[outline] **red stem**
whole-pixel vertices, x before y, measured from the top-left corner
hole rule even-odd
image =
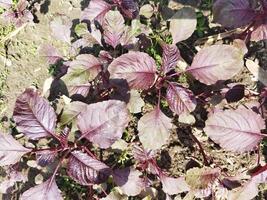
[[[204,160],[204,164],[207,166],[209,166],[209,163],[207,157],[203,148],[201,144],[197,138],[191,133],[191,136],[194,141],[198,145],[200,152],[202,155]]]
[[[69,150],[66,152],[65,153],[61,159],[60,160],[57,166],[54,171],[53,175],[51,177],[50,182],[48,188],[50,188],[52,183],[55,178],[56,174],[58,171],[62,163],[65,158],[70,152],[70,150]]]
[[[251,175],[252,177],[256,176],[261,173],[267,170],[267,164],[266,164],[263,166],[257,171]]]

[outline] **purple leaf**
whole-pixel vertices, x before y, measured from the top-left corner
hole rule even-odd
[[[99,59],[100,59],[102,63],[106,64],[106,63],[110,64],[112,62],[113,58],[111,55],[108,51],[101,50],[99,53]]]
[[[139,135],[138,133],[139,138],[145,149],[151,149],[153,150],[160,149],[162,145],[166,144],[168,140],[170,135],[170,131],[173,126],[171,122],[172,120],[173,119],[167,117],[159,108],[157,108],[152,111],[144,115],[138,122],[138,127]]]
[[[7,9],[9,9],[12,5],[12,0],[0,0],[0,7]]]
[[[111,170],[108,166],[92,157],[87,154],[77,150],[72,152],[69,158],[68,163],[68,175],[81,185],[85,185],[98,184],[104,182],[111,174]]]
[[[211,186],[219,176],[220,176],[221,172],[219,168],[213,168],[205,167],[201,168],[195,167],[188,170],[187,170],[185,178],[186,183],[187,183],[192,190],[197,190],[201,193],[205,193],[205,190],[211,187]],[[209,191],[206,191],[207,192],[209,193]]]
[[[160,176],[160,180],[162,184],[162,188],[164,192],[170,195],[172,195],[180,193],[189,191],[190,189],[186,182],[185,181],[184,177],[176,178],[169,177],[163,174]]]
[[[259,167],[259,168],[256,172],[252,174],[252,178],[246,183],[242,186],[238,188],[239,189],[235,191],[231,191],[229,197],[230,200],[237,200],[250,199],[254,199],[259,193],[259,192],[258,188],[259,184],[264,183],[266,184],[267,180],[267,174],[266,167],[267,165],[266,165]]]
[[[133,155],[136,160],[140,162],[146,162],[154,158],[155,156],[155,152],[151,150],[148,150],[148,151],[136,145],[134,145],[133,148]]]
[[[92,84],[87,83],[89,84],[84,84],[70,85],[69,88],[69,94],[70,96],[75,95],[80,95],[84,97],[87,97],[90,91],[91,85]]]
[[[142,190],[145,189],[146,185],[143,178],[139,177],[143,174],[141,172],[136,170],[132,168],[126,168],[122,169],[118,169],[114,171],[113,175],[115,183],[120,187],[123,192],[124,193],[129,196],[135,196],[141,193]]]
[[[175,44],[181,41],[185,40],[191,36],[195,30],[196,29],[197,21],[196,17],[195,10],[189,7],[184,7],[176,12],[172,18],[170,20],[170,31],[172,35],[173,40],[173,44]]]
[[[225,149],[234,151],[239,152],[243,152],[252,150],[261,140],[264,136],[261,133],[261,129],[265,129],[265,123],[261,116],[257,114],[251,110],[243,108],[239,108],[236,110],[229,110],[217,112],[210,116],[206,122],[206,126],[204,130],[211,139],[215,142],[221,145]]]
[[[125,27],[124,23],[124,19],[122,15],[121,15],[119,11],[112,11],[112,10],[105,14],[105,16],[103,25],[104,33],[104,38],[106,43],[110,45],[115,49],[117,45],[121,43],[121,39],[124,33]]]
[[[32,14],[27,8],[29,4],[28,1],[24,0],[20,0],[16,6],[16,7],[13,11],[13,9],[8,10],[1,15],[1,16],[5,21],[9,22],[14,23],[17,28],[22,26],[24,24],[33,20],[33,16]]]
[[[253,181],[253,180],[248,182],[243,186],[238,189],[239,190],[234,191],[230,191],[228,196],[229,200],[247,200],[254,199],[259,193],[258,188],[258,184]]]
[[[232,86],[228,84],[229,89],[227,91],[225,94],[225,99],[226,99],[228,103],[237,102],[241,100],[245,95],[245,86],[241,84],[236,84]]]
[[[184,113],[189,113],[195,110],[197,103],[195,98],[192,92],[189,90],[185,88],[174,82],[171,82],[168,87],[167,90],[166,98],[170,108],[175,114],[180,115]]]
[[[55,179],[49,178],[51,179],[49,179],[43,183],[32,188],[31,188],[25,192],[24,192],[20,198],[22,200],[34,200],[38,199],[39,200],[63,200],[63,199],[60,193],[61,193],[56,184]]]
[[[137,17],[139,13],[139,10],[137,2],[134,0],[112,0],[116,3],[117,3],[120,10],[123,14],[126,17],[132,19]]]
[[[35,91],[32,89],[26,89],[24,93],[20,95],[17,99],[13,115],[14,120],[17,126],[18,131],[22,133],[31,139],[35,140],[44,137],[50,136],[54,136],[54,134],[56,123],[56,115],[53,108],[52,108],[47,100],[39,96],[37,91]]]
[[[99,59],[90,54],[79,54],[74,61],[70,62],[68,72],[69,80],[70,78],[72,83],[76,82],[76,78],[77,80],[78,78],[77,83],[80,83],[79,79],[81,79],[87,81],[92,81],[98,74],[101,70],[102,64]]]
[[[110,75],[112,79],[125,79],[128,83],[130,88],[133,89],[149,89],[153,84],[155,80],[156,74],[156,64],[153,58],[151,58],[148,54],[141,52],[130,52],[128,53],[123,55],[117,58],[110,64],[109,69]]]
[[[39,53],[41,57],[45,58],[48,64],[54,64],[58,61],[62,59],[62,55],[58,52],[56,48],[49,44],[43,44],[45,45],[41,45],[39,49]]]
[[[131,49],[138,45],[139,40],[138,36],[141,34],[144,34],[149,35],[150,31],[150,30],[146,25],[142,24],[141,24],[140,20],[136,19],[131,21],[131,26],[125,26],[125,28],[124,33],[121,40],[121,44],[124,48]]]
[[[114,100],[106,101],[88,105],[86,109],[78,116],[78,128],[82,133],[85,138],[92,142],[96,144],[101,148],[108,148],[117,140],[122,136],[124,130],[128,124],[129,120],[129,114],[125,103],[120,101]]]
[[[81,20],[86,20],[95,21],[95,20],[99,22],[102,26],[103,22],[103,20],[105,15],[112,7],[111,5],[102,0],[91,0],[88,7],[82,12],[81,16]]]
[[[254,25],[254,30],[252,31],[250,40],[252,41],[256,41],[257,42],[262,40],[266,40],[267,38],[267,16],[266,19],[265,19],[261,21],[259,20],[261,22],[257,22],[255,26]]]
[[[25,183],[28,179],[26,175],[22,174],[21,172],[15,171],[12,170],[9,174],[8,172],[8,178],[0,183],[0,193],[9,193],[8,189],[14,186],[16,182],[21,182]]]
[[[251,8],[249,0],[218,0],[214,3],[213,8],[214,20],[219,23],[226,27],[233,28],[237,28],[242,26],[247,25],[251,22],[256,15],[256,12]]]
[[[241,50],[235,47],[228,45],[212,45],[214,46],[207,47],[199,51],[195,57],[191,66],[187,70],[197,79],[201,82],[210,85],[215,83],[220,80],[225,80],[231,78],[242,70],[244,64],[243,61],[243,54]]]
[[[166,74],[172,70],[177,66],[178,61],[180,58],[180,54],[179,50],[176,45],[173,45],[163,44],[162,49],[163,47],[162,64],[162,69],[161,69],[164,74]]]
[[[52,34],[54,38],[67,43],[70,44],[71,42],[71,27],[72,25],[70,20],[66,18],[59,18],[59,17],[55,19],[50,23],[50,27],[52,31]]]
[[[10,135],[0,133],[0,166],[11,165],[12,165],[20,161],[21,157],[25,154],[31,151],[31,150],[24,147]]]
[[[71,103],[66,105],[61,116],[60,120],[61,126],[67,125],[76,120],[76,119],[80,113],[86,109],[87,106],[88,105],[82,102],[76,101],[75,102],[71,102]]]
[[[45,151],[40,151],[36,153],[36,158],[38,165],[42,166],[43,167],[48,165],[49,164],[50,164],[55,161],[56,158],[58,153],[56,152],[58,151],[47,150],[43,150]]]

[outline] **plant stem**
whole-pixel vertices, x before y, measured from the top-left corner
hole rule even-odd
[[[261,150],[260,143],[258,145],[257,154],[258,158],[257,156],[257,165],[260,165],[260,159],[261,153],[260,155]]]
[[[50,188],[52,183],[55,178],[56,174],[58,171],[62,163],[65,158],[70,152],[70,150],[69,150],[66,152],[65,153],[60,160],[56,168],[55,169],[53,174],[50,179],[50,184],[49,182],[48,188]]]
[[[207,157],[203,148],[200,142],[194,135],[194,134],[191,133],[191,136],[194,141],[198,145],[200,152],[202,155],[204,160],[204,164],[207,166],[209,166],[209,163]]]

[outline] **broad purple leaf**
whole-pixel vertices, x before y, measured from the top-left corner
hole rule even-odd
[[[121,15],[119,11],[112,11],[112,10],[105,14],[105,16],[103,25],[104,33],[104,38],[106,43],[110,45],[115,49],[117,45],[121,43],[121,39],[124,33],[125,26],[124,23],[124,19],[122,15]]]
[[[215,168],[203,167],[201,168],[195,167],[188,170],[187,170],[185,178],[186,183],[188,184],[190,188],[194,190],[198,190],[202,191],[208,189],[220,175],[221,173],[220,169],[219,168]]]
[[[237,102],[241,100],[245,95],[245,86],[241,84],[237,84],[233,85],[228,84],[227,86],[230,88],[226,89],[225,98],[226,99],[228,103]]]
[[[87,105],[87,104],[84,103],[79,101],[75,101],[68,104],[66,105],[61,116],[60,120],[61,126],[67,125],[75,121],[79,114],[86,109]]]
[[[188,89],[184,88],[178,84],[174,82],[171,82],[168,87],[167,90],[166,98],[170,108],[175,114],[180,115],[184,113],[188,113],[187,114],[195,110],[197,103],[195,98],[192,92]]]
[[[226,27],[233,28],[237,28],[242,26],[247,25],[251,22],[256,15],[256,12],[251,8],[249,0],[218,0],[214,3],[213,8],[214,20],[219,23]]]
[[[254,30],[252,31],[250,40],[252,41],[256,41],[257,42],[262,40],[266,40],[267,38],[267,16],[266,19],[261,21],[257,23],[256,24]]]
[[[112,6],[103,0],[91,0],[88,7],[83,11],[82,12],[81,16],[81,20],[86,20],[95,21],[95,20],[99,22],[102,26],[104,18],[104,17],[107,12],[112,8]]]
[[[162,145],[166,144],[168,140],[170,135],[170,131],[173,126],[171,122],[172,120],[173,119],[167,117],[159,108],[157,108],[150,112],[145,114],[138,122],[138,127],[139,135],[138,133],[139,138],[145,149],[151,149],[153,150],[160,149]]]
[[[24,147],[10,135],[0,133],[0,166],[11,165],[12,165],[20,161],[21,157],[25,154],[31,151],[31,150]]]
[[[33,16],[32,14],[27,8],[29,4],[28,1],[24,0],[20,0],[16,6],[17,7],[13,10],[14,9],[10,9],[3,13],[1,16],[4,20],[5,21],[13,23],[17,28],[22,26],[24,24],[33,20]]]
[[[243,152],[252,150],[261,140],[264,137],[261,133],[261,129],[265,129],[265,123],[261,116],[257,114],[251,110],[247,109],[241,107],[236,110],[229,110],[217,112],[210,116],[206,122],[206,126],[204,130],[210,138],[224,148],[228,150],[239,152]]]
[[[113,0],[118,6],[120,10],[123,14],[126,17],[132,19],[137,17],[139,13],[138,3],[134,0]]]
[[[39,47],[39,55],[44,58],[45,58],[48,64],[54,64],[58,61],[62,59],[63,56],[58,52],[56,48],[49,44],[44,44]]]
[[[84,97],[87,97],[90,91],[91,85],[90,83],[86,83],[88,84],[84,84],[70,85],[69,88],[69,94],[70,96],[75,95],[80,95]]]
[[[135,196],[141,193],[142,190],[145,189],[146,183],[145,185],[144,179],[140,177],[142,174],[141,172],[136,170],[132,168],[123,168],[125,169],[120,169],[114,170],[113,176],[114,178],[115,183],[120,187],[123,192],[124,193],[129,196]]]
[[[68,75],[67,73],[67,75],[69,80],[75,85],[75,83],[77,84],[81,83],[81,80],[88,81],[92,81],[98,74],[101,70],[102,64],[99,59],[90,54],[81,54],[77,56],[75,60],[69,63]]]
[[[129,120],[129,114],[125,103],[121,101],[115,100],[108,100],[110,101],[105,101],[93,104],[88,105],[86,109],[78,116],[78,127],[81,132],[85,138],[103,148],[108,148],[117,140],[122,136],[124,130],[128,124]]]
[[[60,18],[59,17],[55,19],[50,23],[50,27],[52,31],[52,34],[54,38],[67,43],[70,44],[71,42],[71,27],[72,25],[68,18],[64,17]]]
[[[148,54],[141,52],[130,52],[128,53],[123,55],[117,58],[110,64],[108,69],[110,73],[110,78],[113,79],[125,79],[128,83],[130,88],[133,89],[149,89],[153,84],[155,80],[156,74],[156,64],[153,58],[151,58]]]
[[[28,179],[26,175],[25,175],[20,172],[13,170],[12,171],[8,173],[7,179],[6,179],[0,183],[0,193],[9,193],[9,189],[14,186],[16,182],[22,182],[24,183],[29,180]]]
[[[85,185],[98,184],[104,182],[111,174],[111,170],[107,165],[83,152],[77,150],[72,152],[69,158],[68,163],[67,169],[68,171],[68,175],[81,185]]]
[[[161,69],[164,74],[166,74],[170,71],[174,69],[177,65],[178,61],[180,58],[180,54],[179,50],[176,45],[172,45],[164,44],[162,46],[163,50],[162,61],[162,65]]]
[[[170,20],[170,30],[173,40],[173,44],[175,44],[179,42],[187,39],[192,35],[196,28],[197,22],[195,11],[195,10],[189,7],[184,7],[176,12],[172,18]]]
[[[113,58],[109,52],[107,51],[101,50],[99,53],[99,59],[100,59],[102,63],[107,64],[107,63],[110,64],[112,62]]]
[[[13,3],[12,4],[12,0],[0,0],[0,7],[7,9],[11,7]]]
[[[41,184],[31,188],[25,192],[24,192],[20,198],[22,200],[59,200],[63,200],[61,193],[55,181],[55,179],[51,179],[51,178]]]
[[[136,145],[134,145],[133,148],[133,155],[136,160],[140,162],[146,162],[154,158],[155,158],[155,151],[151,150],[148,150],[148,151],[144,149],[143,148]]]
[[[36,153],[36,158],[38,165],[42,166],[43,167],[48,165],[49,164],[50,164],[55,161],[55,160],[57,156],[58,152],[54,150],[55,151],[49,150],[43,150],[45,151],[40,151]]]
[[[162,184],[162,188],[164,192],[170,195],[172,195],[180,193],[189,191],[190,189],[186,182],[185,181],[184,177],[175,178],[169,177],[163,174],[160,176],[160,180]]]
[[[220,80],[226,80],[231,78],[242,70],[244,64],[243,61],[243,54],[241,50],[235,47],[228,45],[212,45],[214,46],[207,47],[199,51],[195,57],[191,66],[187,70],[197,79],[201,82],[210,85],[215,83]]]
[[[266,185],[267,181],[267,176],[266,165],[261,167],[260,167],[258,172],[254,175],[251,176],[253,177],[249,180],[242,186],[238,188],[238,190],[230,192],[229,199],[232,200],[237,200],[250,199],[254,199],[259,193],[258,186],[260,185],[258,184],[265,183]]]
[[[250,200],[255,198],[259,193],[258,189],[258,185],[255,181],[251,180],[253,181],[249,181],[243,186],[234,191],[232,189],[229,193],[228,198],[230,200]]]
[[[14,120],[17,126],[18,131],[22,133],[31,139],[35,140],[40,138],[54,135],[56,124],[56,115],[53,108],[52,108],[47,100],[39,96],[38,92],[31,89],[26,89],[24,93],[20,95],[17,99],[13,115]]]

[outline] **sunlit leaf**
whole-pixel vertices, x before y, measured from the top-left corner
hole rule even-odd
[[[130,52],[128,53],[123,55],[115,59],[110,65],[108,69],[110,73],[112,79],[125,79],[128,83],[130,88],[135,89],[146,89],[150,88],[153,84],[155,80],[156,74],[156,65],[154,59],[149,56],[148,54],[141,52]]]
[[[95,21],[95,20],[99,22],[102,26],[103,22],[103,20],[105,15],[112,7],[112,6],[103,0],[91,0],[88,7],[83,11],[82,12],[81,16],[81,20],[86,20]]]
[[[214,46],[207,47],[199,51],[195,57],[191,66],[186,70],[189,72],[197,79],[201,82],[210,85],[215,83],[220,80],[226,80],[231,78],[242,70],[244,64],[243,61],[243,54],[241,50],[235,47],[228,45],[212,45]]]
[[[172,17],[170,20],[170,31],[172,35],[173,40],[173,44],[175,44],[188,38],[192,35],[196,28],[197,23],[195,11],[192,8],[188,7],[184,7],[176,12]]]
[[[206,126],[204,130],[211,139],[215,142],[219,144],[225,149],[239,152],[243,152],[252,150],[261,140],[264,136],[261,134],[261,130],[265,128],[265,123],[261,116],[257,114],[251,110],[240,107],[236,110],[229,110],[217,112],[210,116],[206,122]]]
[[[192,92],[188,89],[184,88],[178,84],[174,82],[171,82],[167,90],[166,98],[170,108],[174,113],[178,115],[186,113],[187,114],[195,110],[197,102]]]
[[[173,126],[171,122],[172,120],[173,119],[167,117],[159,108],[157,108],[152,111],[144,115],[138,122],[138,124],[139,138],[141,142],[146,149],[151,149],[155,150],[156,149],[160,149],[162,145],[166,144],[168,140],[170,135],[170,131]]]
[[[21,157],[25,154],[31,151],[31,150],[24,147],[10,135],[0,133],[0,166],[11,165],[16,163],[20,161]]]
[[[88,105],[86,109],[78,116],[78,127],[82,133],[85,138],[103,148],[107,148],[111,146],[115,141],[121,137],[125,128],[128,124],[129,120],[128,112],[125,103],[117,100],[108,100],[110,101],[105,101],[93,104]]]
[[[162,64],[162,69],[163,73],[167,74],[170,71],[176,67],[180,58],[180,53],[178,47],[175,45],[173,45],[163,44],[162,49],[163,47]]]
[[[17,99],[13,115],[14,120],[17,126],[18,131],[22,133],[31,139],[38,139],[44,137],[50,136],[54,136],[54,133],[56,125],[56,115],[53,108],[52,108],[47,100],[39,96],[38,92],[31,89],[26,89],[24,93],[20,95]]]
[[[41,184],[31,188],[23,193],[20,198],[22,200],[37,200],[35,199],[42,200],[63,200],[62,195],[61,197],[61,192],[58,188],[57,183],[56,185],[55,179],[51,179],[51,178]]]
[[[185,180],[186,182],[190,187],[192,189],[202,190],[207,188],[210,187],[213,182],[219,177],[220,173],[220,169],[217,168],[213,169],[207,167],[199,168],[195,167],[190,169],[186,172]]]
[[[145,183],[143,179],[143,178],[139,177],[143,174],[141,172],[136,170],[132,168],[126,168],[124,169],[118,169],[114,171],[113,175],[115,183],[120,187],[123,192],[129,196],[135,196],[139,194],[145,187]]]
[[[72,152],[68,160],[68,167],[67,165],[68,175],[80,184],[85,185],[98,184],[104,182],[108,177],[111,173],[111,169],[106,165],[100,161],[90,156],[86,153],[77,150]]]
[[[112,10],[105,14],[105,16],[103,25],[104,33],[104,38],[107,44],[111,45],[115,49],[117,45],[121,43],[121,39],[124,33],[125,26],[124,23],[124,19],[122,15],[121,15],[119,11],[112,11]]]

